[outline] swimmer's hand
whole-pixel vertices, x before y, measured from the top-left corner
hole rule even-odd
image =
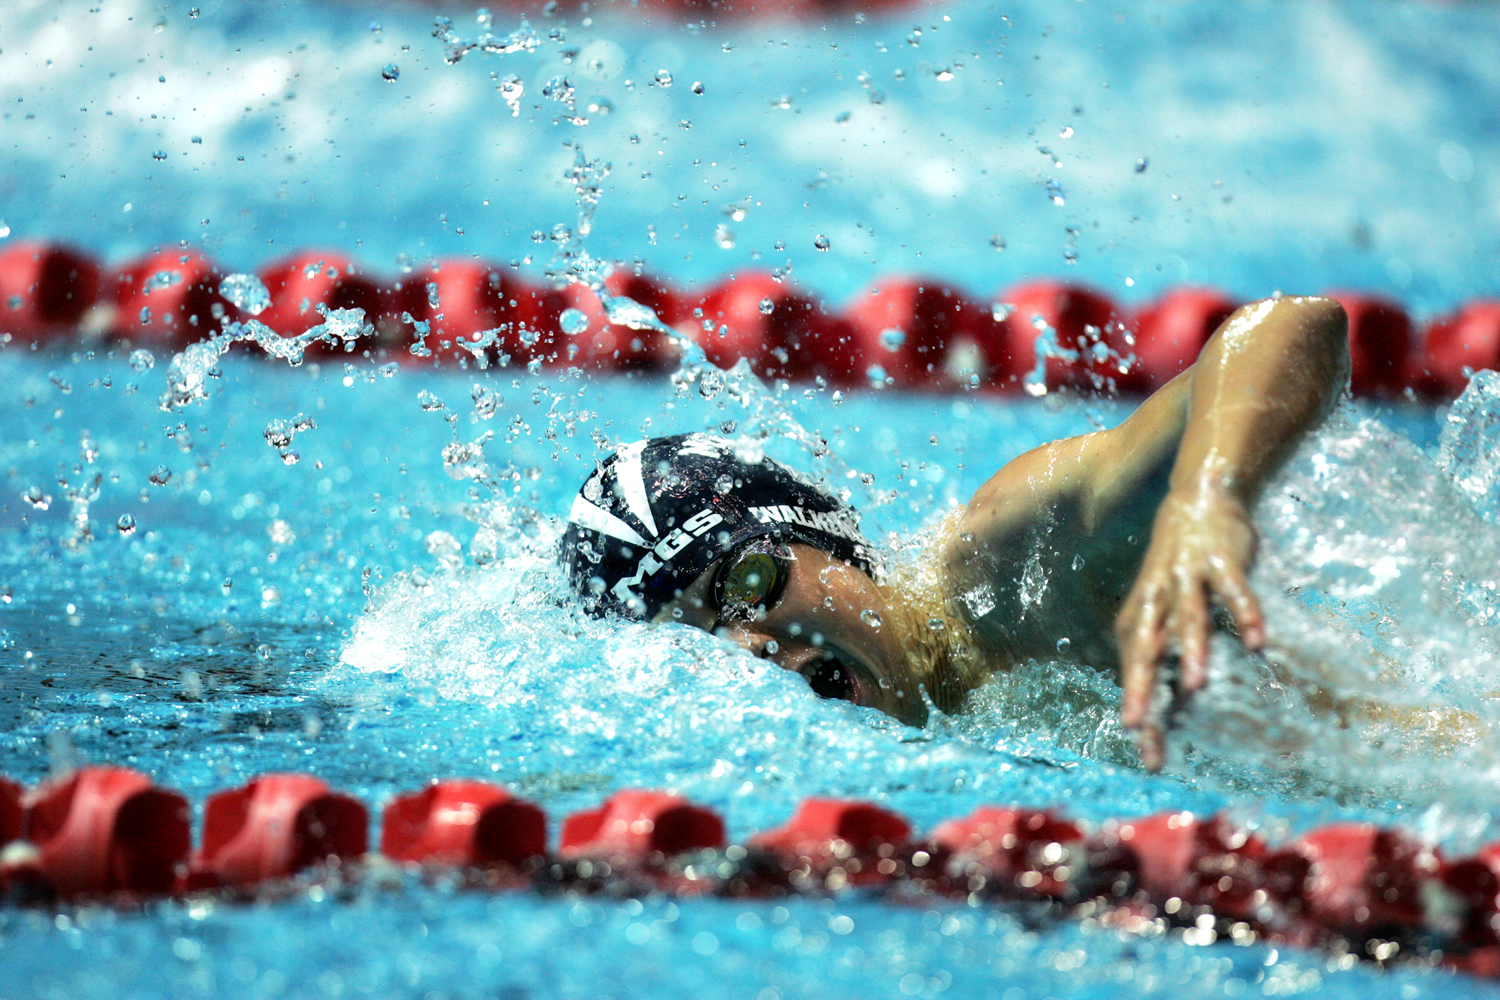
[[[1148,549],[1141,568],[1117,618],[1115,629],[1121,655],[1122,724],[1135,732],[1144,767],[1149,771],[1159,771],[1164,761],[1162,722],[1152,712],[1152,699],[1162,661],[1175,650],[1181,657],[1180,695],[1184,698],[1205,687],[1213,605],[1222,607],[1232,616],[1244,646],[1254,653],[1264,644],[1264,617],[1259,603],[1246,580],[1254,559],[1257,537],[1244,504],[1229,491],[1200,483],[1171,491],[1158,508]]]

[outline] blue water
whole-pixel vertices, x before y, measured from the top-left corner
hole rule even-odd
[[[1343,816],[1403,826],[1459,852],[1500,836],[1494,675],[1500,665],[1498,387],[1483,379],[1453,412],[1351,406],[1295,457],[1256,513],[1265,541],[1256,580],[1295,683],[1283,684],[1226,646],[1214,652],[1215,685],[1186,718],[1163,776],[1137,771],[1109,679],[1039,663],[981,689],[967,713],[914,730],[850,705],[816,700],[800,680],[691,630],[594,624],[567,608],[550,555],[559,513],[604,444],[688,428],[766,435],[771,452],[850,491],[874,536],[911,535],[1032,444],[1118,421],[1123,403],[1051,398],[1037,402],[762,387],[744,379],[595,378],[567,372],[386,370],[361,358],[290,367],[237,345],[202,401],[163,413],[169,350],[146,368],[123,353],[0,353],[0,685],[0,772],[30,783],[85,760],[135,765],[195,800],[268,770],[308,770],[378,807],[435,776],[492,777],[539,801],[556,821],[624,786],[671,787],[721,811],[736,839],[781,822],[806,794],[874,798],[926,828],[985,803],[1052,805],[1087,821],[1170,808],[1226,810],[1274,839]],[[1110,5],[921,6],[892,20],[733,27],[636,26],[602,8],[594,24],[537,17],[538,50],[444,64],[425,11],[340,5],[159,5],[21,4],[0,19],[0,87],[5,109],[0,214],[12,236],[62,236],[110,259],[180,239],[247,270],[291,246],[334,246],[389,272],[435,253],[478,253],[540,276],[552,249],[531,234],[576,221],[563,139],[615,164],[586,247],[689,283],[749,264],[780,267],[835,301],[891,270],[922,268],[986,294],[1019,275],[1066,274],[1133,300],[1188,279],[1248,294],[1348,285],[1389,292],[1427,313],[1492,290],[1495,136],[1482,119],[1495,73],[1478,42],[1497,33],[1485,7],[1254,4]],[[781,904],[492,896],[405,881],[274,902],[0,912],[0,996],[963,997],[1491,995],[1491,986],[1415,966],[1381,974],[1325,954],[1126,937],[1078,922],[1036,925],[1020,912],[946,904],[902,908],[855,897]],[[569,49],[593,46],[606,69],[617,45],[625,69],[578,90],[615,108],[578,126],[539,91]],[[1297,682],[1430,712],[1426,724],[1333,726],[1309,707]],[[302,416],[291,465],[264,439],[269,424]],[[522,76],[527,97],[512,117],[490,73]],[[487,435],[480,460],[444,465],[444,448]],[[474,389],[503,397],[487,419]],[[723,210],[752,198],[743,221]]]

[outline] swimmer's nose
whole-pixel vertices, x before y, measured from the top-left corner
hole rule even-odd
[[[772,637],[744,623],[721,626],[719,634],[726,636],[742,648],[758,657],[769,658],[776,647],[771,645],[774,641]]]

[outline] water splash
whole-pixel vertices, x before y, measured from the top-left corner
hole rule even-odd
[[[366,320],[362,309],[328,309],[320,303],[317,308],[325,321],[298,335],[283,336],[256,320],[229,323],[223,332],[190,345],[174,356],[167,368],[167,390],[160,398],[160,410],[173,413],[207,396],[207,381],[216,374],[218,362],[236,343],[254,343],[268,356],[282,360],[293,366],[301,365],[307,349],[320,342],[341,353],[361,338],[373,336],[373,328]]]
[[[473,39],[460,36],[450,18],[439,16],[434,19],[433,37],[443,43],[445,61],[450,65],[458,63],[465,55],[476,49],[489,54],[503,54],[535,51],[543,43],[523,14],[517,28],[506,36],[499,36],[495,34],[491,17],[487,9],[481,8],[475,16],[481,32]]]

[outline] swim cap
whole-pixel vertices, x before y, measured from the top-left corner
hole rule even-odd
[[[764,456],[753,442],[737,443],[704,434],[686,434],[640,441],[621,446],[589,477],[574,500],[560,549],[573,587],[591,615],[617,614],[649,621],[718,559],[748,540],[766,535],[812,545],[873,575],[877,563],[872,549],[859,531],[857,512],[781,463]]]

